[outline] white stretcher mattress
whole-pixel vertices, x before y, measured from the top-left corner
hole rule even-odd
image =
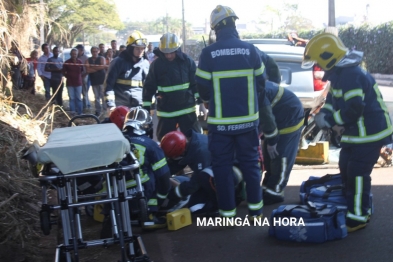
[[[38,162],[43,164],[54,163],[60,170],[64,174],[66,174],[91,168],[105,166],[116,162],[120,162],[130,150],[130,146],[129,142],[123,135],[119,129],[115,124],[100,124],[61,128],[55,129],[50,135],[47,142],[38,152]]]

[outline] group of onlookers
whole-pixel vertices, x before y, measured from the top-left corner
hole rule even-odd
[[[110,63],[114,59],[126,48],[123,44],[118,51],[117,46],[117,40],[111,40],[111,48],[105,49],[105,44],[102,43],[97,46],[90,47],[92,56],[88,57],[85,53],[85,48],[81,43],[70,51],[70,59],[64,61],[59,55],[59,47],[54,47],[51,51],[47,43],[41,45],[42,54],[39,58],[36,50],[31,52],[30,57],[26,59],[28,65],[27,73],[23,74],[22,81],[24,83],[14,87],[28,90],[35,95],[35,82],[36,76],[41,77],[45,91],[45,97],[48,102],[54,94],[56,96],[51,100],[58,105],[63,106],[62,94],[65,79],[69,98],[69,108],[71,112],[78,115],[83,113],[84,110],[90,111],[91,107],[88,94],[90,86],[92,86],[95,99],[95,113],[98,117],[102,112],[106,110],[106,104],[104,100],[104,83],[106,74]],[[12,75],[17,77],[17,73]]]

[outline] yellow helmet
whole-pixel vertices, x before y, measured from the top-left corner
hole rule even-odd
[[[142,47],[146,47],[147,45],[147,40],[144,36],[140,31],[134,31],[128,38],[126,43],[127,47],[129,45]]]
[[[170,53],[174,52],[181,46],[182,42],[175,34],[171,33],[165,33],[160,39],[159,50],[164,53]]]
[[[321,33],[321,34],[314,36],[308,43],[305,48],[302,66],[304,68],[310,68],[315,63],[325,70],[329,70],[333,68],[347,53],[347,49],[340,39],[336,36],[330,33]]]
[[[210,18],[210,23],[211,29],[214,29],[220,22],[226,18],[231,17],[235,20],[235,19],[239,19],[231,8],[226,6],[218,5],[212,12]]]

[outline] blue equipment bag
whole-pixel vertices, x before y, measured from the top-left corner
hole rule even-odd
[[[307,197],[310,192],[311,188],[313,188],[328,185],[333,186],[338,185],[342,185],[341,175],[339,174],[327,174],[327,175],[320,177],[312,176],[311,175],[307,181],[303,181],[300,187],[300,200],[301,204],[306,204],[307,202]]]
[[[345,220],[345,212],[339,210],[334,206],[326,205],[317,207],[304,205],[282,205],[273,211],[270,220],[269,235],[281,240],[296,242],[321,243],[328,241],[328,240],[341,239],[347,236],[347,230]]]
[[[344,186],[342,182],[340,174],[332,175],[328,174],[321,177],[316,177],[312,176],[306,181],[302,182],[300,189],[300,196],[301,204],[306,204],[309,202],[311,202],[317,206],[326,205],[334,205],[340,210],[347,211],[347,204],[345,195],[344,190]],[[370,215],[374,213],[373,202],[373,195],[374,194],[370,193],[370,208],[369,213]]]

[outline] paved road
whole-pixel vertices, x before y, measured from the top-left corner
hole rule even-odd
[[[270,261],[356,261],[392,261],[391,254],[393,254],[393,211],[392,207],[393,195],[393,168],[375,168],[372,172],[375,213],[370,224],[363,230],[350,234],[346,239],[319,244],[304,244],[279,241],[268,236],[268,227],[240,227],[233,229],[222,229],[214,227],[197,227],[194,219],[193,225],[179,230],[171,232],[164,229],[152,233],[142,234],[148,253],[154,262],[241,261],[253,262]],[[338,169],[302,169],[293,171],[286,192],[286,199],[284,204],[297,204],[299,200],[299,185],[311,175],[321,175],[338,173]],[[243,203],[238,210],[238,215],[243,218],[246,214],[246,207]],[[273,208],[277,207],[278,205],[264,207],[264,215],[269,216]],[[139,229],[135,228],[135,234]]]
[[[383,98],[385,102],[393,102],[393,87],[385,86],[379,86],[379,88],[382,94]]]

